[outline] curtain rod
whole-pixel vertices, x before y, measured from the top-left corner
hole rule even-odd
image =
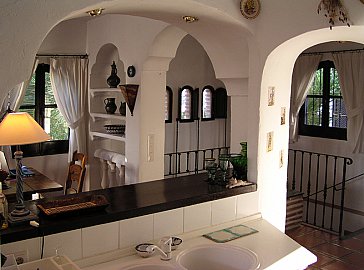
[[[314,55],[328,53],[341,53],[350,52],[348,53],[353,52],[357,52],[364,51],[364,48],[360,49],[351,49],[343,50],[329,51],[313,52],[301,53],[301,55]]]
[[[36,54],[36,57],[56,57],[54,58],[59,57],[70,57],[86,59],[88,58],[88,55],[87,54],[81,55],[83,54]]]

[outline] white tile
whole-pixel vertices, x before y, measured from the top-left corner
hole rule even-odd
[[[184,208],[184,232],[187,232],[199,229],[210,226],[211,224],[211,202],[205,202],[207,203],[203,203],[190,206]]]
[[[83,257],[88,257],[118,249],[119,235],[119,221],[90,227],[82,228],[82,249]]]
[[[77,260],[82,258],[82,246],[81,229],[77,229],[79,230],[74,230],[60,233],[46,236],[44,243],[44,257],[56,256],[56,249],[58,249],[58,255],[66,255],[72,260]]]
[[[236,200],[237,200],[236,196],[232,197],[226,198],[220,200],[212,201],[212,225],[215,225],[234,220],[236,217]]]
[[[31,238],[33,239],[22,240],[24,241],[19,241],[7,244],[2,244],[1,247],[1,252],[7,255],[9,254],[13,254],[18,252],[27,251],[28,253],[28,257],[29,261],[38,260],[40,257],[40,253],[41,247],[40,249],[41,242],[41,238]]]
[[[254,192],[243,194],[237,196],[237,219],[256,214],[259,212],[259,194],[256,190],[256,192]]]
[[[153,239],[153,214],[147,215],[129,219],[120,221],[120,236],[119,247],[124,248],[130,246],[134,246],[138,244],[148,242]]]
[[[168,236],[175,235],[183,233],[183,208],[178,208],[180,209],[176,209],[162,212],[154,214],[154,239],[159,239],[164,236]]]

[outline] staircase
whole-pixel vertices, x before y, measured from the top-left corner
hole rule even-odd
[[[351,158],[326,154],[293,149],[289,149],[287,199],[287,211],[286,230],[299,225],[299,218],[302,217],[302,222],[309,225],[331,233],[336,234],[343,238],[344,236],[343,224],[344,214],[347,209],[345,207],[345,189],[348,182],[359,179],[363,174],[347,179],[347,168],[354,162]]]

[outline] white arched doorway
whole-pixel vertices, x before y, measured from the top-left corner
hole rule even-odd
[[[299,54],[308,48],[321,43],[340,40],[351,41],[360,43],[364,43],[364,28],[361,26],[352,26],[349,28],[344,26],[342,27],[336,27],[331,30],[327,28],[308,32],[293,38],[281,44],[269,54],[265,63],[262,78],[260,96],[260,122],[258,150],[258,183],[261,192],[260,197],[261,210],[263,217],[283,231],[286,211],[286,197],[277,194],[286,194],[287,170],[287,163],[289,132],[288,118],[286,118],[286,125],[280,125],[279,123],[281,108],[285,107],[288,115],[290,103],[291,87],[291,81],[294,64]],[[275,106],[268,106],[268,88],[275,87]],[[266,148],[267,146],[267,134],[271,132],[274,134],[273,141],[273,150],[268,152]],[[280,152],[284,155],[284,163],[282,167],[279,166]]]

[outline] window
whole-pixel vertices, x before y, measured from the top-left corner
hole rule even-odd
[[[191,122],[197,119],[198,119],[198,88],[194,90],[191,86],[185,86],[179,89],[179,109],[178,120],[181,122]]]
[[[309,136],[346,140],[347,116],[340,88],[338,74],[332,61],[324,61],[320,63],[315,75],[313,83],[309,91],[304,104],[301,108],[299,117],[299,134]]]
[[[166,87],[164,107],[165,107],[165,123],[171,123],[172,121],[172,107],[173,97],[173,93],[170,87],[168,86]]]
[[[202,92],[202,107],[201,105],[202,110],[201,113],[202,117],[202,121],[213,120],[213,92],[214,90],[212,86],[205,86]]]
[[[68,146],[69,130],[67,125],[56,104],[50,80],[49,65],[45,64],[39,64],[34,75],[32,77],[29,85],[26,91],[23,102],[18,111],[20,111],[29,113],[51,137],[50,141],[34,144],[21,146],[25,156],[34,156],[67,153],[68,151]]]
[[[219,88],[215,90],[214,99],[214,117],[215,119],[218,118],[226,119],[227,117],[227,93],[225,88]]]

